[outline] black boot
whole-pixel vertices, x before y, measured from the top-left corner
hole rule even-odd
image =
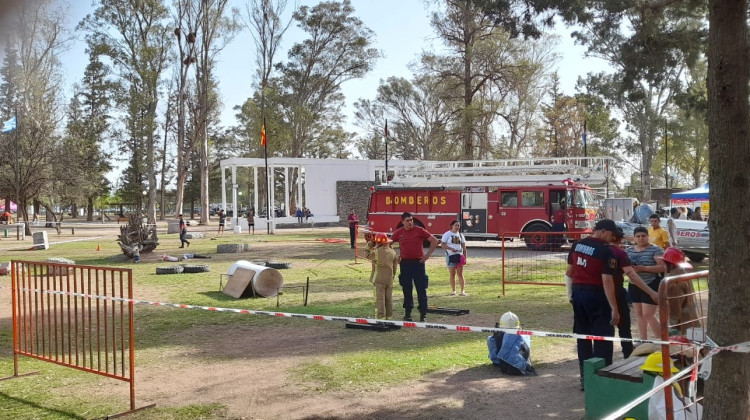
[[[426,318],[426,313],[420,313],[420,322],[425,322]]]
[[[190,245],[190,242],[188,241],[186,241],[187,247],[191,246]]]
[[[411,309],[406,309],[405,311],[405,315],[403,319],[403,321],[412,321],[411,313]]]

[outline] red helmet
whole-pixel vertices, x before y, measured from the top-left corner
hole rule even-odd
[[[670,247],[665,250],[662,258],[666,262],[668,262],[677,266],[685,268],[693,268],[690,264],[685,261],[685,255],[683,251],[675,247]]]
[[[378,243],[384,243],[386,244],[390,241],[389,240],[388,236],[384,233],[377,233],[374,238],[373,242]]]

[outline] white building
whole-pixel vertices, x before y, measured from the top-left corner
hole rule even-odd
[[[274,197],[274,189],[271,189],[270,203],[280,203],[285,212],[284,217],[270,217],[271,227],[279,223],[295,223],[297,218],[289,215],[291,186],[290,172],[297,170],[303,175],[297,178],[298,187],[296,200],[297,206],[305,206],[313,212],[315,222],[339,222],[348,215],[338,215],[336,186],[338,181],[367,181],[378,183],[384,181],[385,162],[380,160],[316,159],[293,158],[268,158],[269,174],[276,178],[267,181],[277,185],[283,182],[283,197]],[[225,208],[238,208],[238,203],[251,203],[256,210],[255,228],[265,229],[267,219],[258,217],[259,212],[265,213],[266,202],[259,202],[258,194],[251,190],[252,199],[238,196],[237,168],[251,168],[253,185],[262,185],[263,179],[258,179],[259,168],[265,168],[265,160],[261,158],[230,158],[220,161],[222,180],[222,203]],[[417,161],[388,161],[389,172],[399,167],[416,165]],[[247,228],[247,221],[243,219],[235,212],[232,218],[232,226],[241,226],[244,232]],[[229,172],[229,178],[227,186],[227,172]]]

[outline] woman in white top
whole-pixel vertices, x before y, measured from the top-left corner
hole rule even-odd
[[[463,274],[463,265],[465,264],[466,250],[466,244],[464,236],[459,232],[461,225],[458,220],[453,220],[450,226],[450,230],[444,233],[442,237],[440,246],[446,250],[446,265],[449,269],[452,292],[450,296],[456,296],[456,285],[455,280],[457,274],[461,291],[460,296],[466,296],[465,287],[465,280]],[[463,256],[463,264],[460,262]]]

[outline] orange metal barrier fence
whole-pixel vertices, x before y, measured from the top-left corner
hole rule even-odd
[[[705,344],[707,339],[704,329],[707,321],[707,312],[709,285],[709,270],[702,271],[665,278],[659,286],[659,315],[661,330],[661,338],[666,341],[675,336],[686,336],[690,341]],[[694,350],[691,354],[685,354],[685,350],[694,347],[688,346],[662,345],[662,366],[669,366],[671,360],[677,360],[680,369],[697,362],[706,355]],[[665,392],[665,402],[667,419],[674,419],[674,406],[670,387],[666,387]],[[685,410],[689,409],[702,400],[702,395],[694,389],[698,395],[694,402],[690,400],[685,406]],[[666,382],[672,375],[670,369],[664,369],[664,378]],[[690,391],[690,383],[683,382],[682,390]],[[697,386],[697,380],[695,373],[692,378],[693,386]]]
[[[130,386],[130,412],[135,411],[135,382],[132,271],[127,269],[13,260],[11,264],[12,274],[12,297],[14,364],[14,375],[8,379],[26,375],[19,375],[18,356],[25,356],[127,382]]]
[[[581,238],[581,233],[561,232],[507,232],[502,234],[502,265],[501,270],[502,294],[505,295],[506,284],[542,285],[547,286],[565,286],[564,277],[567,266],[567,255],[573,242]]]

